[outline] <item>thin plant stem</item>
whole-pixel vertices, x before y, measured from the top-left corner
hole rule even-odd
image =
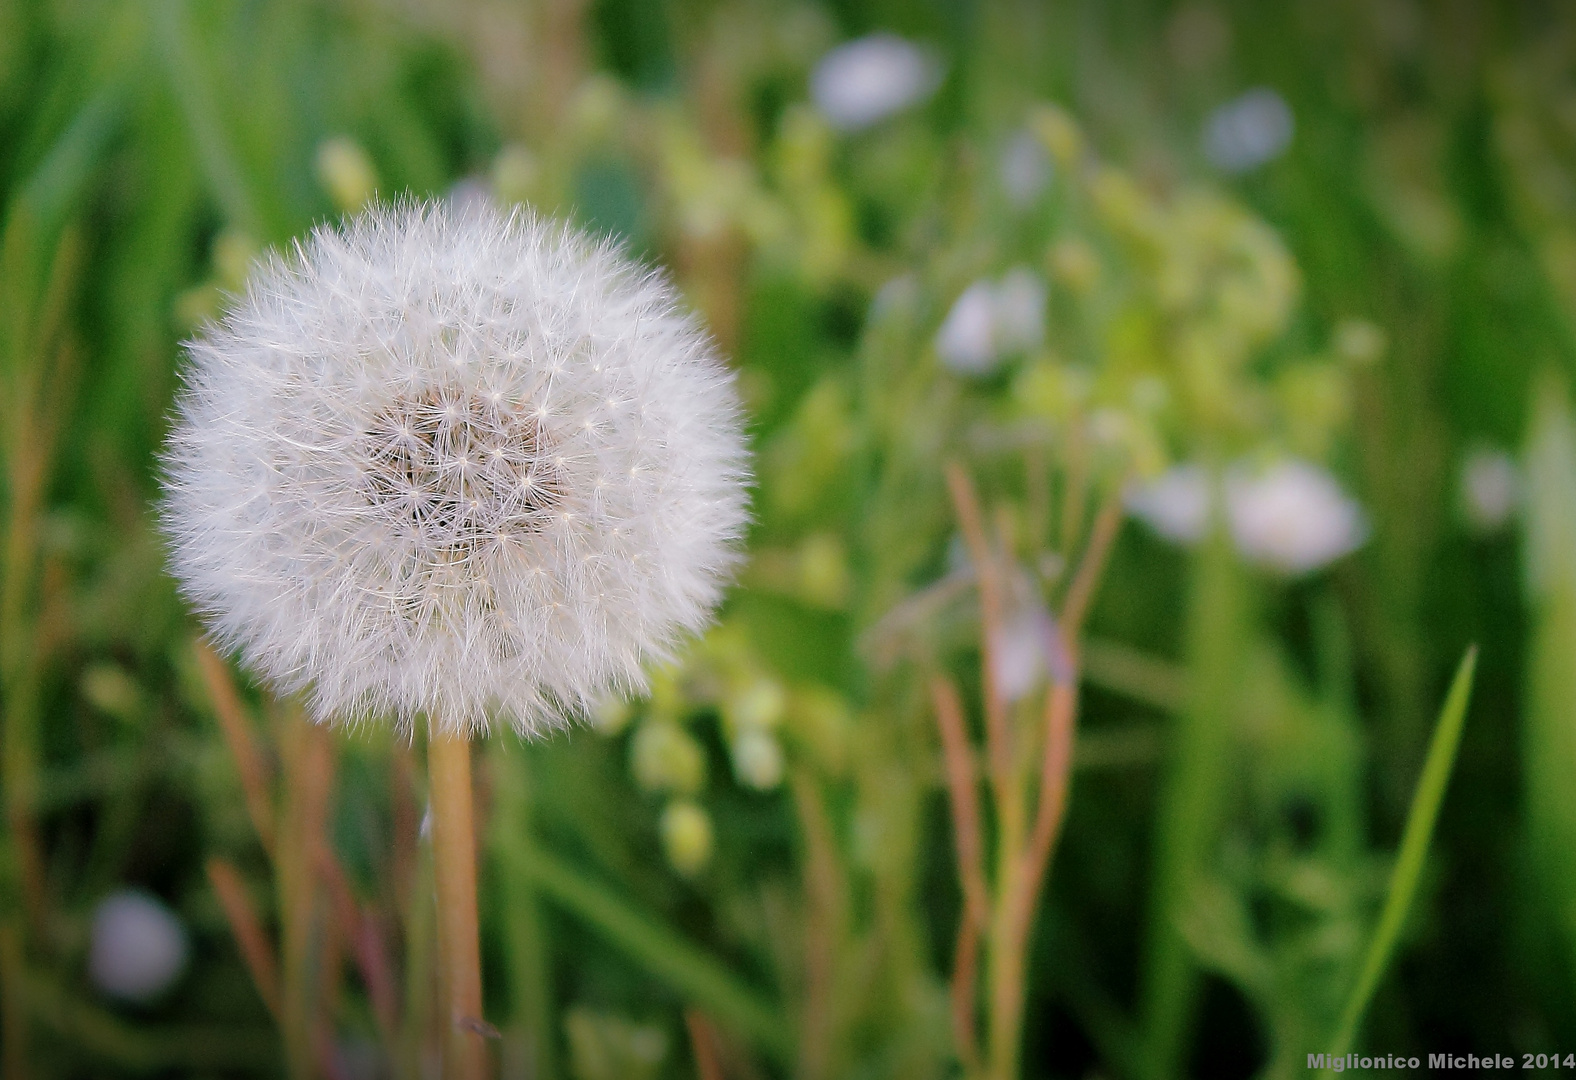
[[[799,1080],[821,1080],[834,1075],[838,1013],[836,997],[839,947],[844,936],[846,883],[837,859],[832,830],[819,781],[805,769],[795,769],[789,779],[803,837],[805,874],[805,998],[801,1023],[798,1071]]]
[[[238,870],[225,859],[214,857],[207,862],[207,874],[258,994],[277,1023],[280,1019],[279,973],[275,955],[247,894],[246,886]]]
[[[962,466],[955,462],[947,466],[947,482],[963,536],[973,562],[980,595],[982,634],[983,675],[986,723],[987,758],[999,802],[1003,798],[1011,771],[1011,750],[1006,706],[997,684],[998,672],[995,660],[1003,614],[1003,600],[997,566],[985,532],[984,520],[972,480]]]
[[[476,890],[476,862],[470,743],[466,737],[434,731],[428,743],[429,788],[432,808],[432,843],[437,902],[440,973],[446,999],[443,1074],[445,1080],[484,1080],[488,1072],[487,1027],[483,1019]]]
[[[1404,829],[1397,860],[1392,872],[1385,903],[1358,977],[1345,1006],[1331,1045],[1331,1058],[1339,1058],[1351,1051],[1363,1016],[1394,951],[1418,885],[1437,816],[1453,767],[1461,736],[1475,672],[1478,648],[1471,646],[1463,656],[1443,706]]]
[[[493,868],[506,903],[502,921],[513,1011],[510,1036],[518,1045],[510,1050],[522,1059],[519,1067],[534,1080],[554,1080],[558,1076],[553,1027],[554,1006],[545,922],[538,892],[528,875],[521,871],[514,849],[533,834],[534,781],[529,751],[522,752],[499,741],[493,745],[491,760],[495,804],[489,834]]]
[[[955,686],[947,678],[935,677],[931,685],[941,739],[953,819],[955,846],[965,907],[960,918],[951,991],[952,1018],[958,1053],[967,1074],[977,1073],[979,1066],[975,1011],[978,943],[988,913],[989,901],[983,866],[983,846],[975,766],[964,723],[963,707]]]
[[[692,1007],[685,1010],[684,1016],[696,1067],[697,1080],[727,1080],[722,1063],[717,1032],[705,1015],[699,1010]]]
[[[237,691],[229,670],[223,660],[205,643],[199,641],[193,644],[199,670],[227,746],[235,762],[250,819],[265,851],[273,855],[275,826],[273,804],[268,789],[268,766],[253,736],[251,721]]]
[[[275,867],[282,925],[280,1013],[291,1077],[311,1077],[318,1055],[316,1031],[325,1001],[324,989],[334,973],[326,970],[315,950],[323,925],[318,884],[319,851],[322,845],[334,765],[332,746],[327,731],[307,720],[297,705],[287,704],[281,710],[279,741],[284,768],[281,825],[276,843]]]

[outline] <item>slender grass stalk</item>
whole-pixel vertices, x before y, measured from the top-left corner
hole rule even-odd
[[[433,815],[432,844],[437,903],[440,979],[445,998],[443,1075],[446,1080],[483,1080],[488,1074],[487,1027],[483,1019],[476,891],[476,866],[470,742],[463,736],[434,731],[428,742],[429,788]]]
[[[718,1020],[759,1043],[781,1063],[791,1062],[795,1047],[794,1035],[780,1007],[746,986],[716,960],[646,913],[610,893],[606,888],[579,875],[572,867],[538,845],[516,849],[520,865],[543,893],[626,952],[632,958]]]
[[[1231,727],[1248,615],[1246,585],[1227,537],[1219,525],[1198,553],[1193,571],[1187,634],[1190,681],[1185,709],[1178,715],[1158,809],[1155,863],[1141,1009],[1148,1080],[1167,1080],[1179,1074],[1186,1031],[1197,1000],[1198,971],[1177,924],[1194,883],[1216,841],[1226,809],[1228,762],[1233,742]]]
[[[207,862],[207,874],[248,971],[263,1002],[277,1022],[281,1016],[278,964],[275,955],[248,896],[244,882],[238,870],[227,860],[215,856]]]
[[[554,1080],[558,1076],[553,1025],[554,1007],[546,932],[537,890],[527,874],[521,870],[519,858],[511,857],[514,848],[532,835],[533,780],[531,776],[529,752],[509,751],[500,740],[492,745],[494,809],[490,831],[491,863],[496,867],[504,909],[500,912],[504,935],[512,1010],[510,1037],[519,1040],[525,1073],[535,1080]]]
[[[1331,1057],[1341,1057],[1350,1051],[1358,1033],[1359,1024],[1392,955],[1415,894],[1437,816],[1454,764],[1472,688],[1478,649],[1472,645],[1462,659],[1442,709],[1413,799],[1384,905],[1358,978],[1345,1005],[1331,1045]],[[1335,1075],[1330,1069],[1324,1075]]]
[[[308,721],[294,703],[281,707],[279,742],[284,771],[280,829],[276,847],[275,866],[282,929],[279,1013],[286,1046],[287,1063],[291,1077],[313,1077],[318,1054],[316,1034],[327,997],[327,982],[338,973],[326,969],[316,947],[324,930],[318,878],[319,851],[326,842],[324,832],[334,769],[332,746],[328,731]]]

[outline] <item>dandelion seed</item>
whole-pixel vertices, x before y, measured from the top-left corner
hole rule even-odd
[[[834,127],[850,132],[867,128],[928,98],[941,83],[941,65],[928,51],[890,33],[878,33],[840,45],[825,55],[811,74],[811,92],[816,105]]]
[[[641,689],[645,662],[669,658],[682,638],[704,627],[738,559],[747,463],[733,378],[661,276],[635,268],[614,249],[529,216],[480,203],[376,208],[264,264],[232,311],[189,345],[190,364],[166,456],[163,516],[175,576],[216,637],[283,692],[305,691],[316,719],[348,721],[385,717],[407,726],[421,716],[442,732],[465,735],[503,719],[530,735],[585,714],[607,693]],[[580,568],[587,555],[599,561],[595,577]]]

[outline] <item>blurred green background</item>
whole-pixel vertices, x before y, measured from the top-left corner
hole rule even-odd
[[[530,746],[500,735],[484,745],[483,953],[499,1069],[509,1077],[1283,1077],[1334,1046],[1389,896],[1409,901],[1352,1048],[1374,1053],[1576,1054],[1576,431],[1569,394],[1576,342],[1576,27],[1560,4],[1293,1],[1279,4],[689,0],[249,0],[235,3],[0,0],[0,362],[5,544],[0,607],[0,1074],[7,1076],[437,1076],[421,751],[374,731],[324,733],[208,654],[165,572],[153,505],[182,340],[219,312],[257,254],[381,197],[491,198],[578,221],[671,273],[738,368],[757,456],[751,558],[714,631],[641,702],[609,703],[589,725]],[[931,679],[955,679],[980,742],[980,551],[960,540],[947,464],[972,476],[1011,609],[984,651],[1031,705],[1072,645],[1083,683],[1067,815],[1026,942],[1021,1061],[969,1062],[948,1006],[964,894]],[[1452,673],[1470,643],[1480,647],[1475,688],[1428,854],[1417,874],[1392,874]],[[1082,635],[1064,619],[1075,556],[1098,537],[1094,505],[1126,510]],[[1025,707],[1023,784],[1038,778],[1035,707]],[[982,784],[987,847],[1009,827]]]

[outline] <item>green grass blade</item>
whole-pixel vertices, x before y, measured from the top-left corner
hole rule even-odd
[[[537,845],[518,852],[519,869],[531,878],[541,892],[605,936],[653,974],[722,1021],[759,1043],[782,1061],[788,1061],[793,1051],[793,1034],[781,1010],[744,985],[720,963],[646,913],[616,897]]]
[[[1478,650],[1472,645],[1464,655],[1441,712],[1418,787],[1415,792],[1382,912],[1358,979],[1347,1002],[1331,1046],[1331,1057],[1338,1057],[1350,1051],[1367,1006],[1389,962],[1414,897],[1437,816],[1453,768],[1471,692]]]

